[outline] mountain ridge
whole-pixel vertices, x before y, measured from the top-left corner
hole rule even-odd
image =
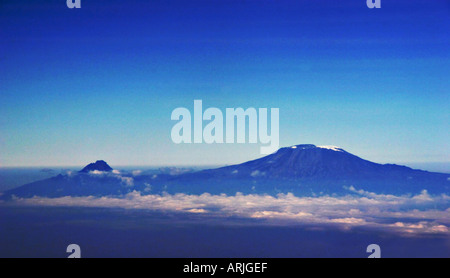
[[[380,164],[363,159],[346,151],[342,148],[331,146],[316,146],[312,144],[303,144],[281,148],[275,153],[253,160],[244,163],[199,171],[177,174],[163,173],[148,175],[139,175],[113,170],[105,161],[99,160],[88,165],[75,174],[58,175],[52,178],[28,184],[5,192],[2,198],[44,196],[52,197],[71,196],[100,196],[123,195],[137,190],[143,194],[159,194],[170,193],[201,194],[205,193],[216,194],[235,194],[239,192],[246,194],[263,194],[276,195],[280,193],[294,193],[298,195],[325,194],[344,194],[349,193],[342,189],[351,186],[384,194],[396,194],[417,193],[425,189],[436,194],[449,192],[450,178],[449,174],[430,172],[393,164]]]
[[[341,177],[348,174],[358,177],[378,176],[373,172],[377,172],[382,175],[386,175],[388,170],[395,170],[399,171],[404,170],[412,171],[431,172],[420,170],[415,170],[406,166],[394,164],[381,164],[369,161],[361,158],[348,152],[341,148],[332,146],[318,146],[311,144],[303,144],[281,148],[273,154],[239,164],[226,166],[214,169],[209,169],[199,172],[209,173],[229,170],[238,176],[247,175],[251,175],[256,176],[255,170],[259,172],[259,175],[263,175],[269,178],[291,178],[322,177]],[[199,173],[193,173],[190,175],[195,175]],[[243,170],[245,173],[238,173]]]

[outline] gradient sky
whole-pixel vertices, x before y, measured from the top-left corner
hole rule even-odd
[[[450,3],[445,0],[382,0],[382,9],[368,9],[364,0],[283,1],[279,0],[161,0],[156,1],[82,0],[82,9],[67,9],[64,0],[27,1],[23,0],[2,0],[0,4],[0,166],[45,166],[83,165],[101,158],[113,165],[199,165],[236,163],[260,157],[259,144],[201,145],[187,144],[175,145],[169,136],[174,122],[170,120],[171,110],[181,106],[193,110],[193,99],[203,99],[203,107],[275,107],[280,109],[280,145],[285,146],[304,143],[339,146],[363,158],[382,163],[431,162],[448,162],[450,155],[449,133],[450,37]]]

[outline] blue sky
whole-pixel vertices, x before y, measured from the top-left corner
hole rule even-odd
[[[181,106],[193,110],[193,99],[203,99],[203,107],[275,107],[280,109],[280,145],[285,146],[304,143],[322,145],[336,145],[364,158],[382,163],[433,162],[448,162],[450,157],[449,132],[449,89],[450,3],[444,0],[382,1],[382,9],[368,9],[364,0],[283,1],[255,0],[150,1],[82,0],[82,9],[68,9],[63,0],[39,1],[5,0],[0,3],[0,166],[46,166],[83,165],[101,158],[113,165],[199,165],[236,163],[260,157],[259,145],[249,144],[213,145],[173,144],[169,134],[174,123],[170,120],[171,110]]]

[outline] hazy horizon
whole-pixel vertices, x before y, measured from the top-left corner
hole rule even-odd
[[[187,168],[204,169],[233,165],[235,164],[220,164],[200,165],[196,164],[184,165],[127,165],[113,164],[107,161],[106,161],[112,168],[117,169],[127,170],[148,169],[157,169],[167,167]],[[394,164],[406,166],[415,169],[423,170],[428,171],[446,173],[450,173],[450,162],[396,162],[398,163],[388,162],[384,163],[374,162],[381,164]],[[73,168],[81,169],[90,163],[95,162],[95,160],[82,165],[36,165],[14,166],[0,166],[0,169],[23,169],[58,170],[69,169],[76,170]],[[246,162],[248,161],[243,161],[237,164]],[[102,160],[101,158],[96,160]]]

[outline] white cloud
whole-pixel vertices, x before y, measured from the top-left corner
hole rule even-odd
[[[76,172],[69,170],[68,170],[65,172],[68,177],[72,177],[72,176],[76,175]]]
[[[134,181],[133,177],[131,177],[123,175],[122,174],[119,170],[113,170],[110,172],[94,170],[95,171],[89,171],[89,173],[87,173],[93,177],[97,177],[101,178],[106,177],[110,177],[115,178],[121,181],[125,186],[129,186],[130,187],[134,185]]]
[[[122,182],[124,184],[127,186],[131,186],[130,187],[134,185],[134,179],[131,177],[127,177],[121,176],[119,177],[118,177]]]
[[[153,189],[152,188],[151,184],[147,183],[144,183],[145,186],[144,191],[145,192],[149,192]]]
[[[250,174],[252,177],[265,176],[265,172],[260,172],[259,170],[255,170],[254,172],[253,170],[251,174]]]
[[[414,200],[421,202],[429,202],[433,200],[433,198],[428,194],[427,190],[422,190],[420,194],[416,196],[413,197]]]
[[[234,216],[264,220],[269,224],[278,224],[332,225],[345,229],[356,227],[365,227],[375,229],[383,229],[408,234],[435,233],[449,233],[450,221],[450,197],[446,195],[432,196],[425,191],[415,196],[401,196],[377,194],[349,187],[349,191],[358,193],[360,195],[349,195],[338,197],[327,196],[315,197],[296,197],[292,194],[280,194],[276,197],[267,195],[244,195],[240,193],[233,196],[222,195],[213,195],[206,193],[199,195],[176,194],[150,195],[143,195],[139,192],[134,191],[121,197],[71,197],[51,198],[35,197],[27,199],[15,199],[15,204],[46,206],[117,207],[128,209],[143,209],[167,211],[176,211],[188,213],[199,213],[221,217]]]
[[[132,175],[135,176],[141,175],[142,174],[142,170],[134,170],[133,172],[132,170]]]
[[[94,176],[103,176],[108,174],[108,172],[96,170],[92,170],[94,171],[89,171],[88,174]]]

